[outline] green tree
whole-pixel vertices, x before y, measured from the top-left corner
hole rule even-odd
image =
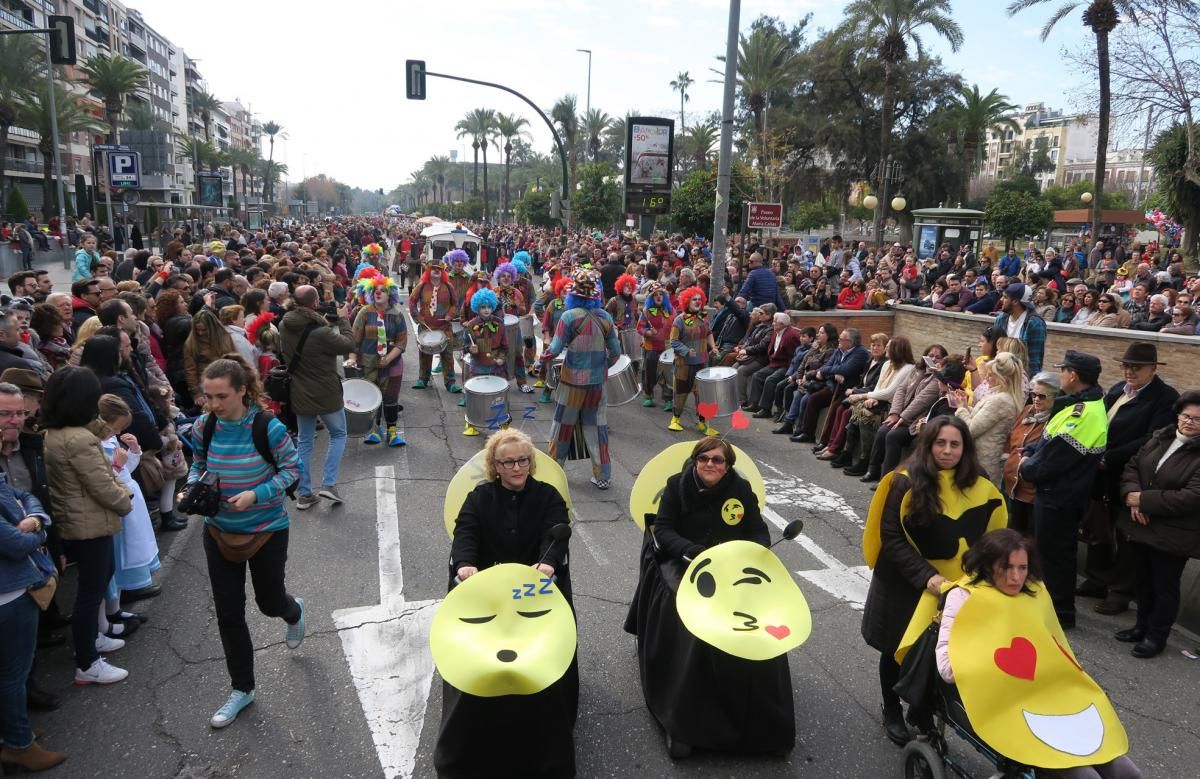
[[[438,193],[440,189],[440,202],[444,203],[448,202],[446,195],[446,178],[453,169],[453,164],[448,156],[434,156],[425,162],[423,168],[434,185],[434,200],[439,201]]]
[[[581,128],[577,111],[577,99],[575,95],[565,95],[554,104],[550,112],[550,118],[557,126],[568,157],[569,179],[567,189],[568,193],[574,193],[578,180],[577,173],[579,144],[581,136]]]
[[[148,131],[160,128],[163,123],[159,121],[148,103],[137,101],[130,101],[124,111],[125,118],[124,125],[126,129],[142,131]]]
[[[1155,198],[1164,204],[1164,209],[1184,227],[1184,254],[1196,259],[1200,250],[1200,187],[1186,175],[1186,164],[1189,154],[1189,146],[1194,147],[1200,140],[1200,131],[1192,130],[1196,136],[1189,145],[1186,125],[1178,123],[1158,135],[1150,151],[1149,162],[1155,171],[1158,183]]]
[[[920,33],[928,27],[949,43],[952,51],[957,52],[964,40],[961,28],[952,18],[950,0],[854,0],[845,8],[845,18],[841,29],[852,41],[877,43],[878,55],[883,64],[884,74],[880,128],[879,161],[886,161],[891,153],[891,145],[896,104],[897,76],[901,64],[908,59],[908,48],[911,41],[919,56],[924,54]]]
[[[36,37],[29,35],[1,35],[0,40],[0,152],[7,156],[9,132],[15,122],[21,106],[31,98],[32,85],[44,79],[44,50]],[[4,196],[6,181],[4,173],[5,166],[0,163],[0,197]],[[27,218],[27,213],[20,218]]]
[[[511,160],[514,141],[529,137],[525,129],[529,124],[528,120],[515,114],[497,113],[495,125],[498,137],[503,140],[504,164],[504,180],[501,206],[503,214],[509,215],[511,210],[510,198],[511,194],[510,185]]]
[[[679,131],[681,135],[686,134],[685,109],[685,103],[689,99],[688,90],[694,81],[690,76],[688,71],[683,71],[678,74],[676,78],[670,81],[670,85],[672,89],[680,93],[680,127]]]
[[[54,151],[59,139],[54,136],[48,86],[46,81],[39,81],[35,88],[32,100],[24,104],[17,117],[21,124],[37,132],[39,136],[38,149],[43,159],[43,215],[47,220],[58,212],[57,192],[54,183]],[[88,105],[80,97],[66,89],[63,79],[55,82],[55,104],[58,133],[63,134],[104,130],[104,125],[91,112]]]
[[[1006,239],[1006,245],[1010,245],[1015,240],[1039,234],[1048,228],[1053,222],[1053,207],[1047,200],[1022,192],[1004,192],[990,196],[985,207],[985,224],[993,233]]]
[[[620,220],[622,202],[621,189],[618,180],[621,174],[615,167],[606,163],[589,163],[581,168],[578,189],[573,199],[572,206],[576,221],[581,225],[588,227],[607,228]]]
[[[612,120],[608,114],[600,109],[594,109],[589,110],[583,118],[583,126],[584,134],[587,140],[588,156],[591,161],[595,162],[601,145],[601,140]]]
[[[1123,17],[1136,20],[1138,9],[1137,0],[1054,0],[1058,6],[1041,31],[1041,37],[1044,42],[1058,23],[1076,10],[1082,8],[1082,21],[1084,26],[1089,29],[1095,38],[1099,91],[1099,118],[1097,128],[1097,144],[1094,179],[1094,194],[1098,201],[1104,191],[1106,168],[1106,156],[1109,143],[1111,112],[1111,95],[1109,37]],[[1024,10],[1045,5],[1051,0],[1015,0],[1007,7],[1007,13],[1012,16]],[[1092,235],[1101,235],[1101,208],[1093,211]],[[1164,5],[1175,4],[1175,0],[1163,0]]]
[[[1054,171],[1058,165],[1049,157],[1049,138],[1045,136],[1039,136],[1032,139],[1014,143],[1011,156],[1007,164],[1002,167],[1000,174],[1003,178],[1014,177],[1024,177],[1035,178],[1038,174]]]
[[[758,135],[757,154],[759,163],[762,194],[766,195],[767,140],[767,109],[773,92],[790,86],[799,79],[801,61],[790,41],[778,33],[774,27],[764,26],[754,29],[749,37],[740,36],[737,69],[738,86],[741,91],[743,100],[753,116],[755,129]]]
[[[1009,129],[1019,131],[1019,127],[1010,114],[1016,110],[1017,106],[1008,102],[1007,96],[999,94],[995,88],[986,95],[982,95],[977,84],[968,89],[965,85],[960,87],[958,97],[953,112],[960,134],[962,146],[962,176],[960,200],[965,203],[969,198],[969,188],[970,180],[979,167],[983,145],[988,132]]]
[[[472,197],[460,202],[449,204],[447,216],[456,219],[478,220],[482,218],[483,214],[483,202],[481,198],[477,197]]]
[[[836,209],[821,201],[796,203],[788,216],[788,224],[793,230],[806,231],[821,228],[836,222],[838,218],[838,213]]]
[[[277,136],[285,138],[288,137],[283,132],[283,126],[272,120],[264,123],[261,128],[263,134],[267,135],[269,142],[269,155],[267,161],[266,170],[277,172],[273,159],[273,155],[275,140]],[[274,190],[273,186],[276,177],[270,180],[263,175],[264,193],[265,199],[269,202],[274,202]]]
[[[684,234],[701,235],[711,235],[715,214],[716,192],[716,170],[697,170],[687,175],[672,194],[671,211],[671,222],[674,229]],[[746,166],[735,161],[731,179],[728,231],[738,233],[743,203],[750,201],[749,190],[753,177]]]
[[[470,137],[474,154],[473,169],[473,181],[472,194],[479,195],[479,150],[487,143],[495,117],[495,113],[492,109],[478,108],[470,111],[454,126],[459,139]],[[486,148],[484,148],[485,162],[486,167]]]
[[[690,132],[684,136],[683,149],[686,156],[692,160],[697,168],[706,169],[710,162],[716,155],[716,148],[719,141],[719,131],[717,127],[710,123],[695,125]]]
[[[23,221],[29,217],[30,211],[26,200],[21,192],[19,187],[14,185],[10,190],[5,204],[4,213],[7,220],[15,222],[19,221]]]
[[[1056,210],[1065,209],[1076,209],[1084,207],[1080,199],[1083,194],[1092,192],[1092,181],[1085,180],[1066,185],[1053,185],[1047,188],[1041,193],[1042,197],[1049,201]],[[1102,209],[1122,210],[1129,208],[1128,196],[1123,192],[1104,192],[1102,196]]]
[[[135,61],[118,55],[98,54],[86,60],[80,67],[91,93],[104,103],[105,115],[110,129],[107,142],[112,145],[118,143],[118,125],[126,98],[144,87],[148,71]]]
[[[516,202],[514,209],[516,219],[519,223],[532,225],[545,228],[552,228],[559,225],[560,221],[550,216],[552,194],[549,189],[529,189],[521,199]]]

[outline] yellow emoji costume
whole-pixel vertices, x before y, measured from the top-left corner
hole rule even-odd
[[[949,633],[949,657],[954,678],[971,726],[988,745],[1013,761],[1040,768],[1057,769],[1097,765],[1112,761],[1129,751],[1126,733],[1105,693],[1080,666],[1056,617],[1049,593],[1041,582],[1029,582],[1034,594],[1007,595],[989,585],[962,585],[972,593],[957,612]]]
[[[749,460],[737,452],[736,462],[713,487],[704,487],[690,462],[678,462],[677,469],[657,485],[642,483],[656,507],[646,508],[633,499],[635,519],[642,520],[639,510],[654,512],[653,522],[644,530],[639,582],[624,627],[637,637],[640,676],[647,707],[665,731],[669,751],[683,755],[691,745],[717,751],[784,754],[795,745],[795,719],[787,650],[803,642],[812,626],[808,608],[790,573],[767,547],[769,534],[760,512],[760,501],[752,481],[738,473]],[[682,460],[686,461],[695,444],[688,443]],[[647,478],[644,468],[638,482]]]

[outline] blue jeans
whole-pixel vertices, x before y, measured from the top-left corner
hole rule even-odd
[[[332,413],[319,415],[329,435],[330,439],[323,470],[321,486],[325,487],[337,485],[339,469],[347,438],[346,416],[343,408]],[[316,416],[310,415],[297,415],[298,431],[298,451],[301,463],[298,495],[312,495],[312,483],[310,473],[310,467],[314,445]]]
[[[793,397],[788,410],[783,421],[794,424],[803,419],[809,397],[808,393],[803,393],[797,392]],[[796,433],[803,432],[797,428]]]
[[[23,594],[14,601],[0,606],[0,738],[7,747],[18,750],[28,747],[34,740],[26,705],[26,682],[31,669],[36,647],[39,608],[28,594]]]

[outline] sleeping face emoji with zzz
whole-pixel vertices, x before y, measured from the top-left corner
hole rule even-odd
[[[451,591],[442,603],[432,621],[430,643],[435,665],[446,682],[463,692],[482,697],[534,694],[547,688],[565,674],[575,654],[577,637],[575,618],[569,605],[552,580],[530,566],[509,563],[493,566],[470,577]]]
[[[811,632],[811,616],[806,600],[790,574],[776,555],[765,547],[749,541],[735,540],[716,545],[696,556],[682,578],[676,598],[676,606],[680,618],[687,630],[703,641],[731,655],[750,660],[766,660],[779,656],[803,643]]]
[[[958,612],[951,629],[949,645],[951,667],[971,725],[994,750],[1019,763],[1049,770],[1103,764],[1123,755],[1128,749],[1127,735],[1107,695],[1083,669],[1074,654],[1054,614],[1051,600],[1042,583],[1030,583],[1033,594],[1007,595],[988,585],[970,586],[971,595]]]

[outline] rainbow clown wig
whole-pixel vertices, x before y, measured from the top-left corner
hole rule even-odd
[[[464,249],[455,249],[446,253],[444,257],[445,261],[452,266],[458,267],[467,265],[470,261],[470,256]]]
[[[383,254],[383,248],[378,244],[373,242],[364,247],[362,251],[363,256],[371,258],[376,258]]]
[[[388,306],[398,305],[400,300],[400,287],[392,278],[381,275],[374,275],[361,277],[355,286],[355,291],[364,306],[373,306],[375,302],[375,294],[378,289],[385,289],[388,293]]]
[[[480,314],[480,310],[485,306],[491,308],[494,313],[498,305],[498,298],[493,290],[486,288],[481,288],[471,296],[469,305],[472,311],[477,314]]]
[[[576,308],[597,308],[601,306],[601,289],[597,272],[582,269],[575,272],[571,279],[571,286],[565,298],[565,307],[569,309]]]
[[[681,309],[686,312],[692,299],[699,297],[701,311],[706,306],[706,296],[702,288],[698,286],[694,286],[683,290],[678,293],[678,298]]]
[[[509,285],[515,283],[519,276],[517,268],[510,262],[506,262],[498,265],[493,274],[493,279],[496,284],[500,284],[503,278],[507,276]]]

